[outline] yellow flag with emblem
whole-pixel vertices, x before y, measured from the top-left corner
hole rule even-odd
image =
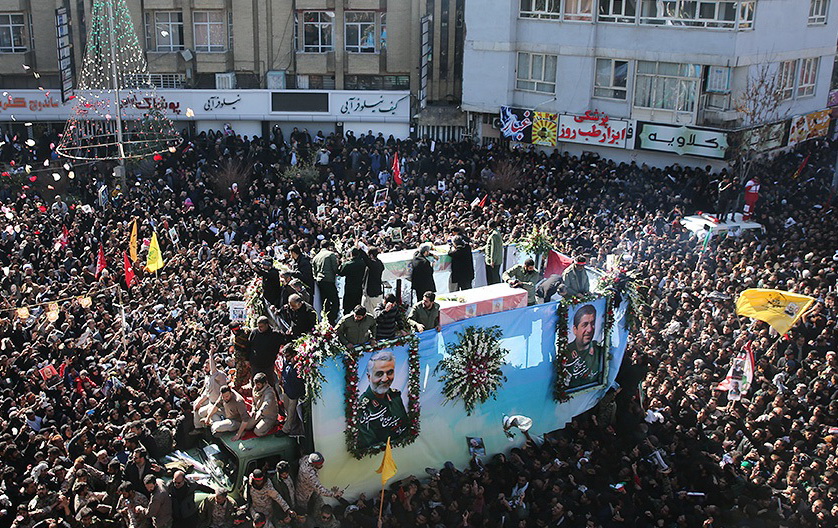
[[[736,314],[750,317],[767,323],[780,334],[786,334],[789,330],[815,300],[811,297],[786,291],[769,289],[754,288],[742,291],[736,302]]]
[[[397,472],[397,466],[393,458],[390,443],[390,438],[388,437],[383,459],[380,466],[375,472],[381,474],[382,487],[384,486],[388,480],[394,476]]]
[[[136,217],[133,221],[130,235],[129,244],[129,252],[132,262],[136,262],[138,259],[138,229]]]
[[[156,232],[154,232],[149,246],[147,263],[146,266],[146,270],[150,272],[154,272],[163,267],[164,263],[157,238]]]

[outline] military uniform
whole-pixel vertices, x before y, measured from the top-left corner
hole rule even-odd
[[[520,287],[526,290],[528,295],[528,305],[532,305],[536,304],[535,285],[542,279],[537,270],[528,271],[524,265],[519,264],[503,272],[503,280],[507,282],[511,280],[517,281],[520,285]]]
[[[590,346],[585,350],[581,351],[576,350],[575,343],[572,342],[567,353],[567,361],[565,367],[571,377],[567,388],[574,388],[581,387],[600,381],[600,377],[603,371],[604,359],[604,346],[602,343],[592,342]]]
[[[390,389],[384,396],[378,396],[373,392],[372,387],[368,387],[359,400],[358,407],[358,447],[363,448],[386,442],[388,437],[392,439],[400,437],[406,433],[408,428],[408,416],[399,390]]]

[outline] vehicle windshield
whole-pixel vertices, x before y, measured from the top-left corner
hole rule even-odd
[[[202,440],[200,448],[186,452],[178,450],[173,452],[164,459],[166,466],[172,468],[176,467],[185,471],[189,479],[200,485],[205,486],[213,490],[220,488],[231,490],[238,476],[237,458],[224,446],[222,442],[210,443]]]

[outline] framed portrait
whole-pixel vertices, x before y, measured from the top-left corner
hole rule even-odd
[[[605,327],[607,304],[606,298],[599,298],[594,300],[568,306],[567,310],[566,329],[567,340],[563,350],[558,351],[562,359],[567,377],[566,382],[566,392],[572,392],[601,385],[605,382],[606,370],[607,345],[606,340],[607,331]]]
[[[352,360],[346,361],[349,379],[347,387],[348,409],[354,409],[353,413],[347,415],[347,438],[349,451],[359,457],[383,450],[389,437],[391,445],[405,445],[411,443],[418,434],[418,411],[419,407],[418,386],[419,371],[418,360],[418,349],[411,340],[405,347],[404,338],[381,343],[386,348],[372,347],[365,348]]]

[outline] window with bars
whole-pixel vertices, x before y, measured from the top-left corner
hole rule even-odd
[[[642,0],[639,20],[640,24],[664,25],[671,26],[734,29],[752,29],[756,0]]]
[[[25,18],[23,13],[0,13],[0,53],[18,53],[27,51],[25,35]]]
[[[344,89],[349,90],[409,90],[410,86],[410,80],[409,75],[346,75],[344,81]]]
[[[622,60],[597,58],[596,65],[594,93],[595,97],[612,99],[625,100],[627,95],[628,61]]]
[[[827,20],[828,8],[829,0],[810,0],[810,4],[808,20],[808,25],[825,25]]]
[[[525,52],[519,52],[517,58],[517,77],[516,88],[520,90],[540,92],[543,93],[555,93],[556,87],[557,55],[551,55],[537,54]]]
[[[801,60],[799,79],[797,90],[797,97],[804,97],[811,96],[815,94],[817,75],[819,57],[814,57],[812,58],[806,58]]]
[[[598,20],[604,22],[627,23],[635,23],[637,12],[637,0],[599,0]]]
[[[157,11],[145,13],[146,46],[148,51],[157,52],[169,52],[184,50],[183,21],[182,11]]]
[[[661,109],[679,112],[691,112],[695,111],[699,82],[701,75],[701,66],[697,64],[687,64],[663,62],[638,61],[636,69],[634,99],[634,106],[640,108]]]
[[[557,19],[561,18],[561,0],[520,0],[520,9],[519,13],[521,17],[526,18]]]
[[[563,19],[569,21],[588,21],[592,20],[593,4],[593,0],[564,0],[563,13]]]
[[[323,11],[308,11],[303,13],[303,51],[319,53],[333,51],[333,21],[334,13]]]
[[[347,52],[362,53],[375,53],[376,49],[376,35],[375,12],[353,11],[345,11],[345,49]]]
[[[792,98],[794,94],[795,78],[797,67],[797,60],[789,60],[781,62],[778,69],[777,78],[778,98],[781,100],[787,100]]]
[[[195,47],[195,52],[223,52],[227,50],[226,45],[228,40],[226,32],[226,27],[227,23],[224,11],[195,11],[193,14],[193,23]]]

